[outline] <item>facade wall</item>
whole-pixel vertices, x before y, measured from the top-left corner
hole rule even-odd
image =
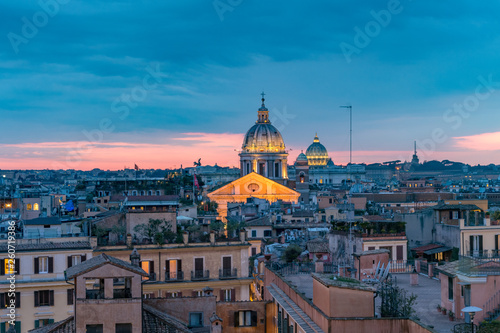
[[[405,229],[406,235],[408,239],[408,246],[411,248],[429,244],[433,242],[434,226],[434,211],[430,209],[426,209],[415,213],[409,214],[401,214],[400,219],[406,223]]]
[[[371,240],[367,240],[363,239],[363,251],[383,249],[390,249],[390,260],[407,260],[407,240],[392,239],[383,240],[379,240],[374,238]],[[398,259],[397,256],[397,250],[398,246],[402,248],[402,258]]]
[[[176,212],[133,212],[129,211],[126,216],[127,226],[127,233],[129,233],[133,236],[140,236],[135,233],[134,229],[136,225],[145,224],[149,223],[149,219],[158,219],[165,220],[170,223],[171,229],[174,233],[177,231],[176,218]]]
[[[482,247],[485,255],[496,255],[495,250],[500,250],[496,247],[500,246],[500,242],[498,240],[500,237],[500,226],[470,226],[464,227],[461,222],[460,239],[461,251],[459,252],[463,255],[468,255],[470,251],[474,250],[470,243],[470,236],[482,236]],[[497,239],[497,243],[496,243],[495,239]],[[479,253],[478,253],[480,255],[484,255]]]
[[[266,306],[269,302],[261,301],[256,301],[254,302],[217,302],[217,315],[223,320],[222,322],[223,332],[239,332],[243,333],[252,332],[266,332]],[[245,327],[235,326],[235,313],[240,311],[256,311],[256,326]]]
[[[189,325],[189,317],[190,313],[194,313],[203,312],[203,323],[204,327],[210,327],[210,316],[217,311],[216,304],[216,296],[205,296],[203,297],[185,297],[166,300],[164,299],[145,299],[144,304],[150,305],[157,309],[174,317],[185,324]]]
[[[435,224],[435,230],[436,230],[434,238],[434,242],[440,243],[446,246],[460,248],[460,229],[458,226],[442,224]]]
[[[20,274],[16,275],[16,292],[20,292],[21,304],[20,308],[16,309],[16,314],[21,322],[21,326],[23,333],[35,327],[35,320],[46,319],[57,321],[62,320],[73,314],[73,305],[67,305],[67,290],[75,287],[65,282],[64,271],[68,268],[67,263],[67,257],[71,255],[86,255],[87,260],[92,257],[92,253],[90,249],[75,250],[71,249],[63,250],[33,251],[20,251],[16,252],[16,258],[19,259],[20,267]],[[53,273],[43,273],[35,274],[34,269],[34,259],[41,256],[53,257]],[[35,306],[35,291],[43,291],[46,290],[54,290],[54,306]],[[2,279],[2,283],[0,283],[0,293],[4,293],[8,291],[8,285],[6,280]],[[1,322],[6,322],[9,318],[4,316],[9,312],[3,309],[0,310]],[[7,253],[0,253],[0,259],[7,259]]]

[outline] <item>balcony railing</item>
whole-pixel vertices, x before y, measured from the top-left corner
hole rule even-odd
[[[191,271],[191,279],[192,281],[196,281],[209,280],[209,270],[194,270],[196,271]]]
[[[156,273],[153,272],[149,274],[149,281],[156,281]]]
[[[484,257],[488,257],[488,250],[472,250],[474,251],[469,251],[467,252],[467,256],[474,257],[482,258]]]
[[[86,290],[86,299],[104,299],[104,290]]]
[[[184,275],[182,271],[178,271],[176,272],[167,272],[165,278],[165,282],[172,282],[183,281],[184,279]]]
[[[235,268],[231,269],[219,269],[219,279],[232,279],[237,278],[237,269]]]

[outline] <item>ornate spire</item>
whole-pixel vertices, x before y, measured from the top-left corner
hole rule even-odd
[[[258,110],[258,118],[257,123],[270,123],[268,115],[268,110],[265,106],[265,97],[264,99],[265,93],[263,92],[261,93],[262,97],[262,102],[261,106]]]
[[[259,107],[259,111],[268,111],[268,110],[265,106],[265,94],[263,91],[261,94],[262,98],[261,99],[262,103],[260,109]]]
[[[313,142],[319,142],[319,139],[317,135],[317,131],[313,140]]]

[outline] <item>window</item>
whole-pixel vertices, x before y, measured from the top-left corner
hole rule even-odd
[[[34,268],[35,274],[49,273],[53,273],[53,258],[51,257],[38,257],[34,259],[34,263],[35,269]]]
[[[170,260],[166,260],[165,265],[166,272],[165,275],[165,279],[166,281],[175,280],[183,280],[182,264],[182,260],[176,259],[172,259]]]
[[[132,324],[116,324],[115,327],[115,332],[118,333],[132,333]]]
[[[26,209],[28,210],[32,210],[32,204],[27,204]]]
[[[7,321],[0,324],[0,331],[3,332],[7,332],[10,328],[12,325],[15,329],[15,332],[17,333],[21,333],[21,323],[20,321],[16,321],[12,324],[9,323],[9,321]]]
[[[87,283],[85,284],[86,290],[86,299],[104,299],[104,279],[89,279],[91,280],[87,280],[87,282],[93,282],[91,283]]]
[[[469,237],[470,247],[470,255],[473,256],[482,256],[483,254],[483,236],[481,235],[472,235]]]
[[[251,250],[251,256],[255,256],[257,252],[257,249],[254,247],[252,247]]]
[[[54,304],[54,291],[52,290],[44,290],[40,291],[35,291],[34,294],[34,305],[35,307],[44,306],[53,306]]]
[[[103,333],[103,325],[101,324],[97,324],[99,325],[86,325],[86,333]]]
[[[74,301],[74,289],[67,289],[67,305],[73,305]]]
[[[67,262],[68,268],[75,266],[86,260],[86,255],[72,255],[67,257]]]
[[[0,259],[0,275],[10,275],[14,274],[16,275],[20,274],[20,259]]]
[[[272,231],[270,230],[264,230],[264,237],[271,237],[272,233]]]
[[[234,313],[234,326],[237,327],[244,327],[257,326],[257,312],[255,311],[238,311]]]
[[[144,277],[141,279],[146,280],[150,279],[148,280],[154,281],[156,280],[156,276],[154,272],[154,261],[141,261],[141,267],[145,272],[149,274],[149,277]]]
[[[458,219],[459,217],[459,212],[457,211],[453,211],[452,214],[452,219]]]
[[[448,298],[451,302],[453,299],[453,279],[452,277],[448,277]]]
[[[0,293],[0,308],[6,308],[12,305],[16,306],[14,307],[19,309],[21,305],[20,292],[15,292],[15,294],[8,292],[4,293]]]
[[[251,237],[253,238],[257,237],[257,231],[255,230],[251,230]]]
[[[37,319],[39,320],[35,320],[35,328],[37,328],[49,325],[53,323],[54,323],[54,319]]]
[[[203,313],[201,312],[190,312],[189,315],[189,326],[192,327],[203,327]]]
[[[235,301],[235,290],[233,289],[223,289],[225,290],[221,290],[221,294],[220,297],[221,301],[227,301],[227,302],[231,301]]]
[[[39,204],[37,203],[36,202],[33,206],[33,210],[38,211],[39,209]]]

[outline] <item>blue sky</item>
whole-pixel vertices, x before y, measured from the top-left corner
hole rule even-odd
[[[349,143],[349,113],[338,105],[353,104],[354,162],[370,162],[410,158],[414,139],[418,141],[422,160],[439,159],[458,160],[473,164],[500,163],[498,126],[500,117],[497,107],[500,99],[500,68],[497,63],[500,45],[498,16],[500,4],[468,1],[358,1],[350,3],[279,1],[270,2],[239,0],[164,2],[152,1],[107,1],[46,0],[3,3],[0,22],[0,88],[2,92],[0,144],[0,168],[51,167],[46,158],[63,161],[83,144],[94,147],[78,162],[66,166],[87,169],[92,162],[97,167],[117,168],[116,157],[105,144],[152,145],[164,148],[165,155],[154,159],[136,153],[118,155],[122,166],[140,161],[145,167],[170,167],[202,157],[207,163],[236,164],[236,150],[241,146],[242,136],[255,120],[261,91],[266,91],[266,103],[293,156],[310,144],[316,132],[336,163],[347,163]],[[341,45],[357,48],[346,58]],[[64,143],[47,153],[47,143]],[[110,158],[98,157],[97,150]],[[467,109],[453,108],[465,104]]]

